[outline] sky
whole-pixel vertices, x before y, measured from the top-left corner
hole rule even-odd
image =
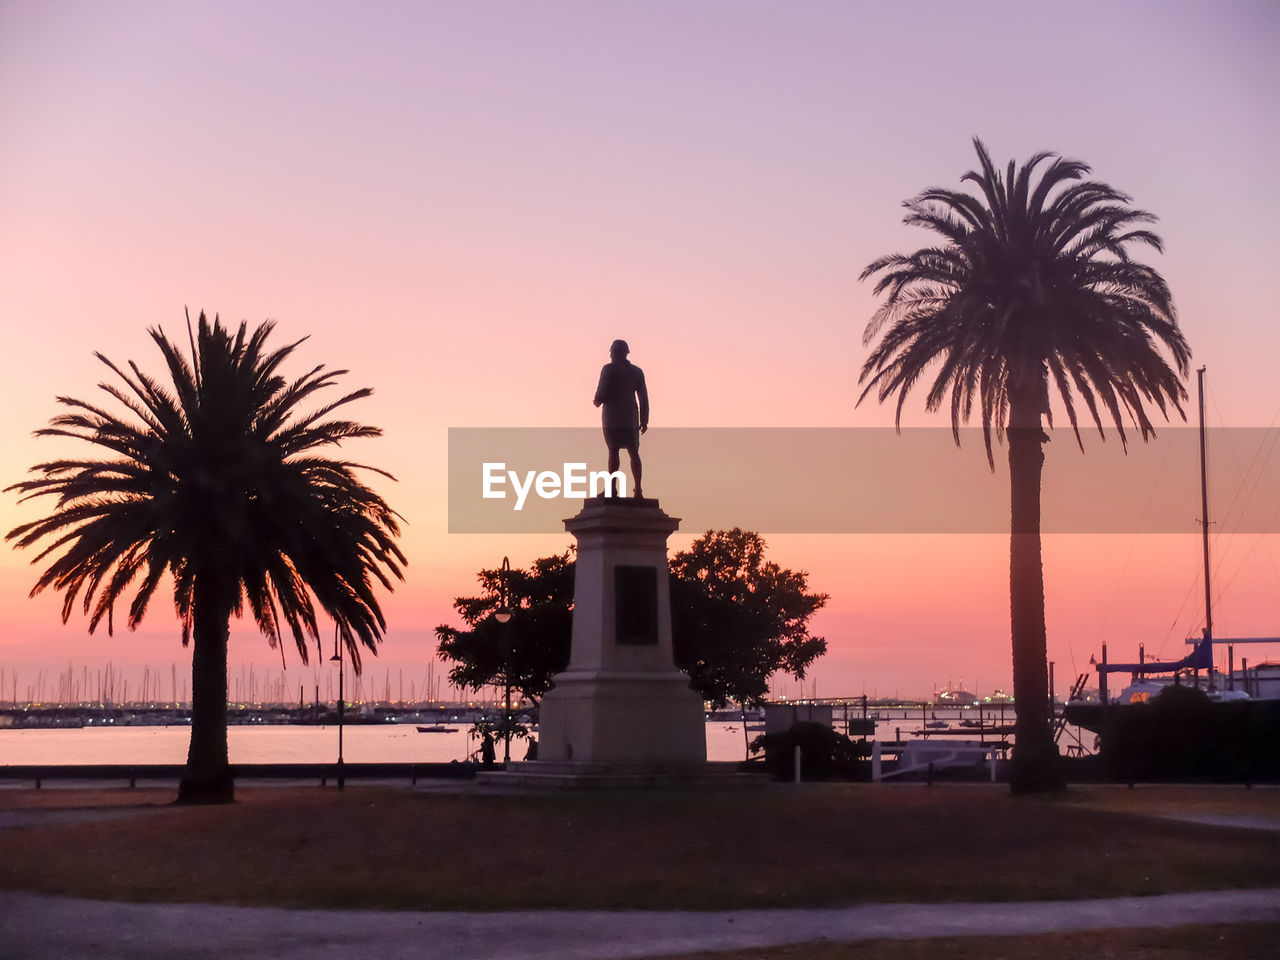
[[[276,320],[278,343],[309,336],[297,359],[350,370],[346,383],[376,391],[351,412],[386,431],[348,452],[397,476],[377,486],[406,520],[407,581],[384,601],[390,628],[370,678],[422,677],[434,654],[433,627],[454,620],[450,599],[474,591],[476,570],[563,551],[569,536],[448,533],[448,429],[459,427],[592,427],[599,419],[589,400],[612,338],[625,337],[648,379],[654,427],[887,427],[893,411],[857,401],[863,330],[876,305],[859,272],[880,254],[919,247],[930,238],[901,224],[901,201],[932,185],[954,186],[975,161],[970,138],[980,136],[1000,163],[1046,149],[1078,158],[1158,217],[1167,252],[1149,257],[1170,283],[1195,365],[1208,367],[1210,427],[1277,427],[1280,184],[1277,180],[1280,10],[1271,2],[989,3],[750,2],[200,3],[6,0],[0,7],[0,315],[8,347],[0,356],[0,479],[12,484],[58,447],[30,435],[55,413],[58,394],[92,399],[106,372],[92,354],[158,367],[148,328],[183,334],[185,307],[234,322]],[[952,683],[982,692],[1010,686],[1006,535],[775,534],[765,530],[772,560],[808,572],[811,588],[831,595],[811,626],[830,643],[805,692],[921,696]],[[1178,656],[1203,617],[1196,536],[1155,534],[1045,536],[1048,641],[1061,692],[1106,641],[1114,653]],[[0,554],[0,665],[22,699],[43,671],[190,669],[168,606],[159,597],[139,631],[89,636],[83,616],[61,625],[59,596],[26,597],[37,572],[7,546]],[[1280,543],[1224,521],[1214,527],[1216,634],[1280,636]],[[1214,460],[1214,497],[1276,503],[1280,491],[1248,486],[1258,449],[1238,448]],[[280,668],[280,656],[248,624],[233,629],[231,667]],[[1198,517],[1195,463],[1161,471]],[[0,498],[0,525],[6,530],[39,514],[9,493]],[[289,649],[290,685],[324,677],[328,664],[301,668]],[[922,497],[951,500],[946,474],[921,478]],[[913,397],[906,424],[945,426]],[[1059,429],[1048,459],[1078,455]],[[678,550],[701,530],[682,528],[670,542]],[[682,505],[647,487],[677,517]]]

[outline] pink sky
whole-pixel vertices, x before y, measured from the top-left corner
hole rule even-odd
[[[0,408],[0,477],[11,483],[56,447],[30,438],[65,392],[89,400],[103,372],[91,352],[157,367],[146,327],[181,332],[183,305],[234,321],[277,319],[280,339],[311,335],[298,360],[350,368],[349,384],[376,388],[356,413],[387,433],[350,451],[400,478],[385,494],[407,518],[408,582],[386,602],[391,630],[371,673],[421,671],[434,652],[431,627],[451,618],[450,597],[473,590],[475,569],[509,556],[517,567],[565,546],[569,538],[448,535],[444,450],[449,426],[593,426],[593,380],[614,336],[626,337],[649,379],[655,426],[883,426],[891,412],[854,402],[872,296],[856,275],[874,256],[927,242],[900,224],[901,200],[932,184],[954,185],[974,161],[968,138],[979,134],[1000,160],[1050,148],[1081,159],[1159,218],[1168,253],[1155,261],[1171,284],[1196,364],[1209,366],[1211,426],[1274,426],[1280,406],[1277,239],[1280,71],[1271,58],[1280,15],[1272,3],[983,4],[757,3],[49,3],[17,1],[0,7],[0,312],[7,336]],[[774,536],[769,537],[773,559],[805,570],[832,601],[813,625],[831,644],[817,672],[818,693],[925,693],[948,682],[1008,687],[1007,542],[1002,536]],[[1106,639],[1117,653],[1177,654],[1201,617],[1194,537],[1046,537],[1050,654],[1067,680]],[[42,669],[186,663],[165,605],[156,604],[139,634],[89,638],[82,618],[60,626],[55,597],[28,600],[28,556],[0,552],[0,663],[26,687]],[[1218,635],[1280,635],[1280,550],[1275,539],[1220,531]],[[242,628],[233,637],[232,662],[280,664],[264,641]],[[35,515],[8,496],[0,501],[4,530]],[[911,424],[936,424],[919,399],[909,405]],[[1215,464],[1215,485],[1235,484],[1232,464]],[[1195,491],[1194,464],[1176,477]]]

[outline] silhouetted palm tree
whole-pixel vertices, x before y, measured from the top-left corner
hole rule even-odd
[[[169,384],[151,378],[130,361],[127,373],[101,354],[95,354],[126,386],[99,385],[134,416],[123,419],[95,405],[64,396],[57,401],[69,409],[36,435],[70,437],[106,450],[106,459],[57,460],[31,468],[38,477],[11,486],[27,498],[56,497],[54,512],[7,534],[20,548],[50,540],[33,563],[48,562],[31,595],[51,587],[64,593],[62,617],[67,622],[80,596],[91,634],[104,617],[112,632],[114,606],[134,581],[141,579],[129,605],[128,626],[135,629],[166,572],[171,577],[184,646],[193,639],[191,739],[178,799],[185,802],[224,802],[234,797],[227,752],[226,708],[229,619],[246,605],[274,648],[280,641],[280,621],[287,623],[305,664],[309,638],[320,649],[315,604],[334,619],[353,664],[359,669],[359,643],[374,651],[386,627],[372,583],[391,589],[390,577],[402,579],[397,514],[354,474],[363,465],[318,456],[317,448],[381,434],[379,429],[328,416],[336,409],[372,393],[362,388],[309,412],[299,406],[345,373],[317,366],[290,383],[277,370],[303,340],[268,353],[264,344],[274,325],[267,321],[249,333],[242,322],[237,334],[200,314],[190,362],[159,329],[149,331],[167,363]]]
[[[1181,415],[1190,351],[1178,327],[1168,285],[1153,268],[1130,259],[1129,247],[1142,244],[1161,250],[1160,238],[1142,226],[1156,217],[1128,205],[1129,198],[1104,183],[1082,179],[1091,169],[1084,163],[1041,152],[1001,176],[979,139],[974,140],[981,166],[960,179],[976,183],[979,194],[934,187],[906,202],[905,223],[923,226],[941,236],[938,245],[877,259],[863,271],[862,280],[876,275],[875,294],[885,298],[864,333],[864,344],[877,341],[858,380],[881,402],[897,394],[897,423],[909,391],[920,381],[927,383],[926,408],[932,412],[948,401],[955,438],[976,407],[981,418],[988,459],[994,469],[992,438],[1008,438],[1011,491],[1011,624],[1016,722],[1011,788],[1018,793],[1055,788],[1062,780],[1049,726],[1040,513],[1043,417],[1051,428],[1050,383],[1057,389],[1077,441],[1081,442],[1073,393],[1078,393],[1101,434],[1104,413],[1126,444],[1125,419],[1146,439],[1155,432],[1144,406],[1153,403],[1167,419],[1170,405]],[[1047,161],[1037,181],[1032,174]]]

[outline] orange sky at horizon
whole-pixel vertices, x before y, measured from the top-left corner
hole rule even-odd
[[[421,669],[433,654],[432,627],[451,619],[450,598],[473,591],[475,571],[508,555],[517,567],[569,545],[566,536],[449,535],[446,514],[446,438],[450,426],[595,426],[590,396],[611,339],[625,336],[649,380],[655,426],[886,426],[893,411],[855,400],[873,296],[856,275],[875,256],[928,242],[900,223],[902,200],[933,184],[953,186],[975,162],[969,137],[979,133],[998,160],[1061,149],[1158,215],[1167,253],[1147,257],[1169,280],[1196,365],[1209,367],[1209,425],[1276,427],[1280,406],[1277,258],[1280,69],[1271,60],[1280,11],[1261,3],[1082,3],[1068,17],[1010,2],[974,11],[939,2],[890,11],[863,4],[490,4],[168,4],[149,2],[43,4],[19,1],[0,9],[0,264],[0,311],[8,337],[0,409],[0,478],[11,484],[56,447],[29,436],[55,412],[59,393],[91,400],[106,371],[91,353],[158,368],[147,327],[182,334],[184,305],[235,322],[277,320],[276,343],[308,336],[296,362],[351,369],[344,383],[376,390],[351,413],[386,433],[343,452],[391,471],[399,483],[377,486],[406,518],[407,583],[384,601],[391,629],[370,674]],[[831,644],[816,672],[819,694],[926,694],[947,683],[1009,688],[1007,536],[766,535],[773,560],[809,571],[811,587],[832,597],[813,625]],[[1059,693],[1105,639],[1114,656],[1179,656],[1202,615],[1196,537],[1050,535],[1044,538],[1050,655],[1058,664]],[[186,665],[161,596],[138,633],[88,637],[83,617],[59,624],[60,597],[30,599],[30,556],[0,551],[0,666],[23,687],[72,664]],[[1280,635],[1280,547],[1275,536],[1215,531],[1218,635]],[[279,656],[245,625],[234,630],[232,661],[279,667]],[[0,502],[4,531],[36,514],[8,494]],[[909,425],[942,425],[917,396],[906,405]],[[1241,470],[1216,462],[1214,487],[1226,498]],[[1167,479],[1196,491],[1196,464],[1184,464]],[[999,65],[970,53],[995,44],[1009,53]],[[674,550],[702,531],[681,529]]]

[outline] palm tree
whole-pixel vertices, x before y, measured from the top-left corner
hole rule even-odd
[[[974,140],[981,167],[960,178],[977,184],[977,193],[934,187],[907,201],[904,221],[941,235],[936,245],[874,260],[860,278],[876,277],[875,295],[884,299],[864,332],[864,344],[876,343],[860,374],[861,401],[873,392],[880,403],[897,394],[896,424],[909,392],[921,378],[929,379],[925,408],[936,412],[948,399],[954,437],[960,443],[959,427],[978,407],[989,462],[994,470],[992,438],[1007,439],[1011,489],[1010,607],[1016,720],[1011,789],[1019,794],[1054,789],[1062,782],[1050,729],[1040,529],[1040,492],[1045,422],[1051,428],[1050,384],[1055,387],[1082,450],[1075,397],[1077,393],[1102,436],[1104,414],[1114,425],[1122,445],[1127,444],[1126,419],[1145,440],[1155,433],[1145,406],[1154,404],[1168,420],[1170,406],[1185,418],[1181,404],[1191,351],[1178,328],[1169,288],[1157,271],[1130,258],[1133,245],[1162,249],[1160,238],[1144,227],[1156,217],[1129,205],[1129,198],[1105,183],[1083,179],[1091,170],[1085,163],[1042,152],[1000,175],[980,140]]]
[[[277,371],[302,340],[273,351],[265,347],[273,322],[235,333],[200,314],[189,361],[159,329],[148,331],[166,361],[171,387],[145,374],[131,361],[127,371],[95,354],[127,387],[105,382],[100,388],[132,414],[123,419],[98,406],[65,396],[57,399],[67,409],[36,435],[75,438],[107,452],[104,459],[60,459],[32,467],[35,477],[12,486],[23,498],[52,497],[57,501],[49,516],[17,527],[6,535],[21,548],[47,541],[33,563],[48,562],[31,595],[50,587],[63,592],[62,620],[68,621],[80,596],[91,634],[104,618],[113,631],[115,603],[141,578],[128,608],[127,626],[136,629],[165,573],[171,575],[183,645],[193,641],[191,727],[188,761],[179,788],[179,802],[227,802],[234,798],[227,748],[227,654],[230,618],[247,608],[273,647],[281,642],[281,620],[289,626],[303,663],[308,662],[308,641],[320,644],[315,603],[334,621],[357,671],[360,643],[374,652],[386,626],[372,582],[390,590],[406,559],[396,545],[398,515],[355,475],[362,465],[318,456],[318,448],[381,434],[379,429],[328,415],[372,391],[360,388],[307,413],[299,406],[347,372],[317,366],[291,382]]]

